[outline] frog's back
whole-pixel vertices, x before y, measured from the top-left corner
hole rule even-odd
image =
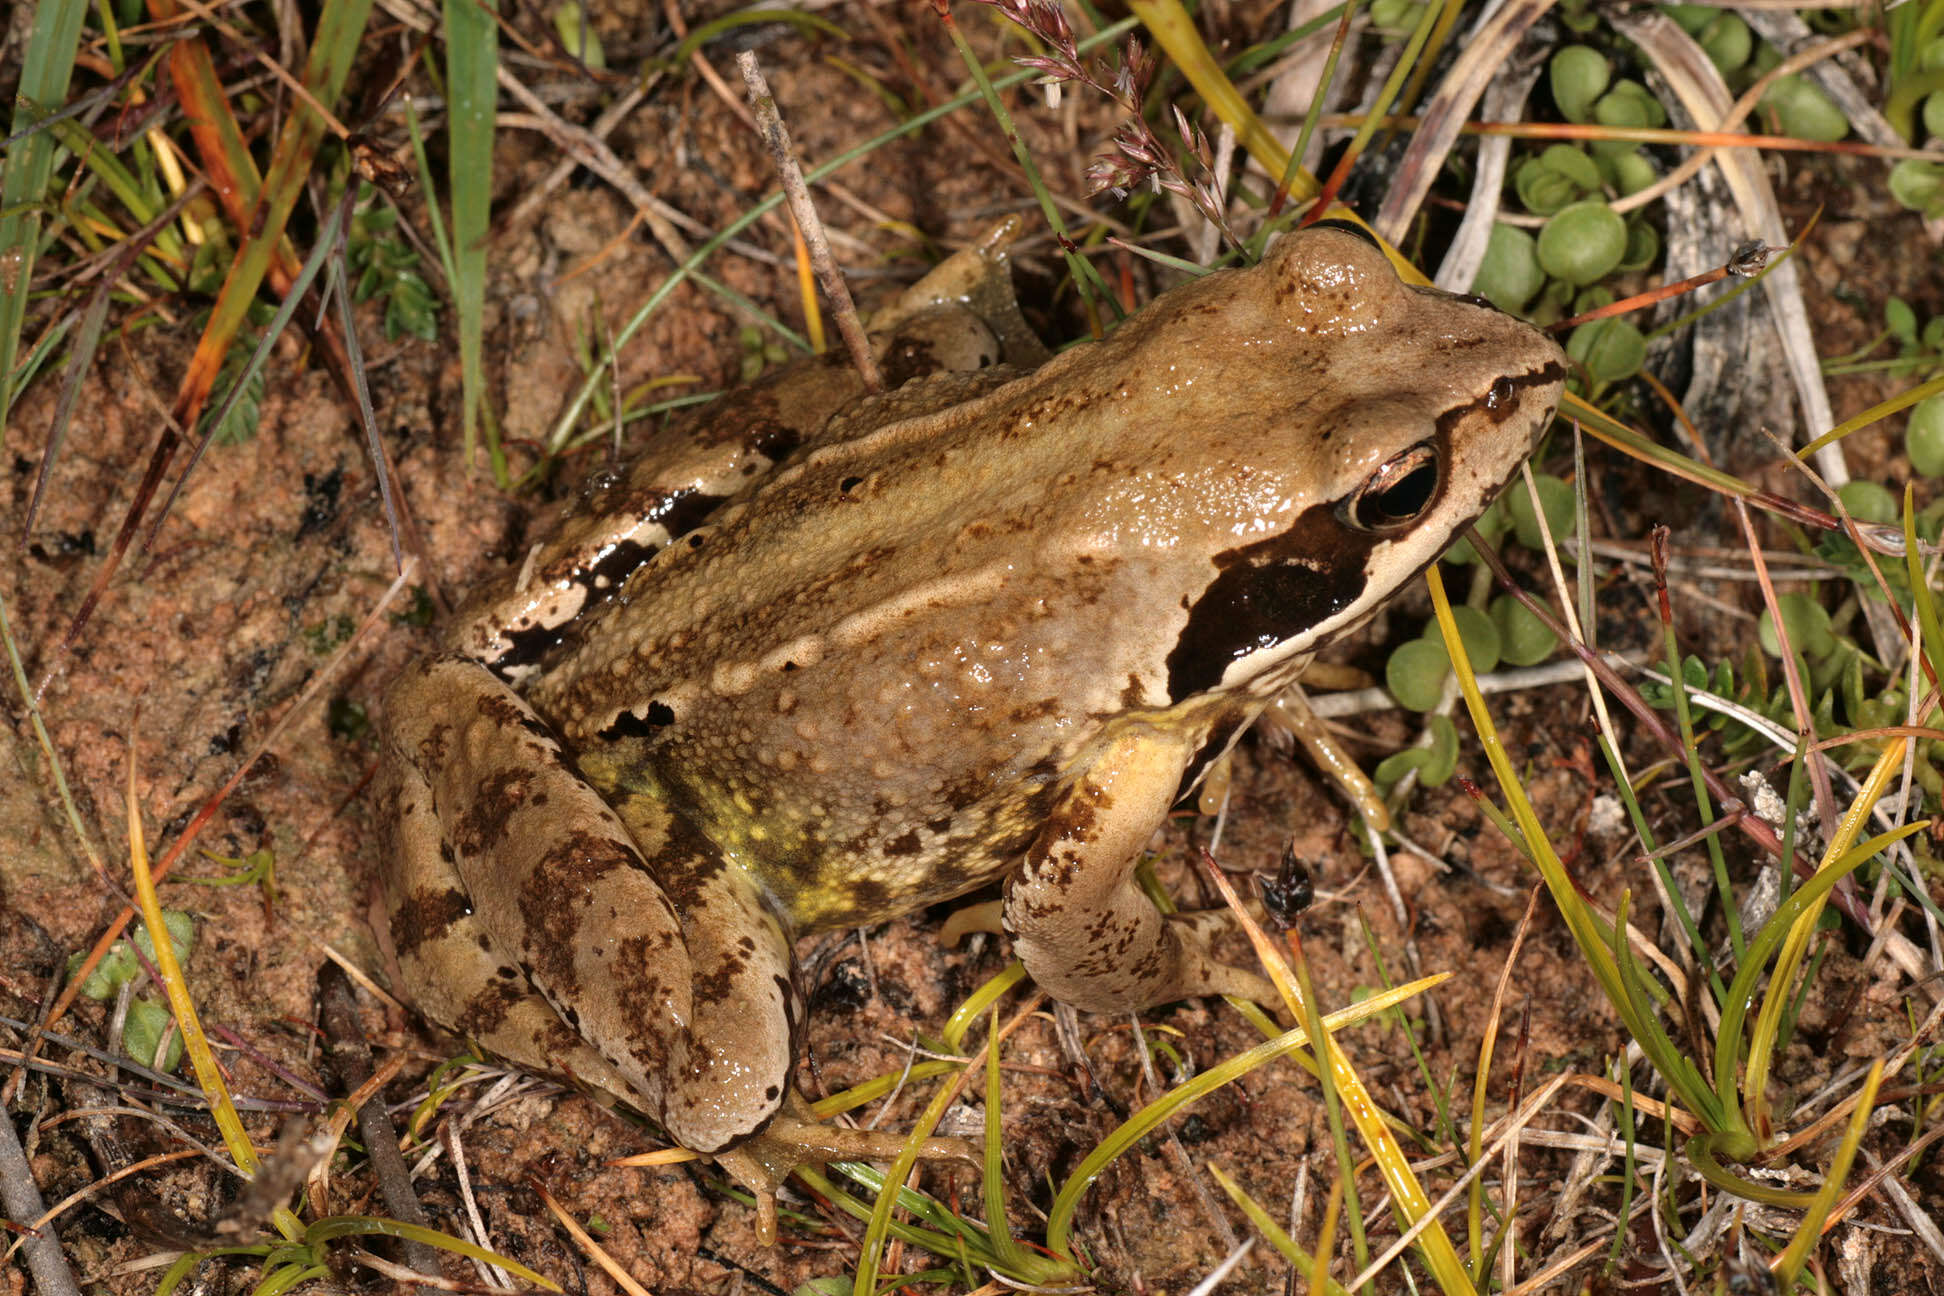
[[[804,927],[871,920],[960,893],[1004,872],[1040,830],[1067,768],[1107,715],[1167,704],[1166,692],[1144,676],[1154,656],[1130,600],[1151,590],[1155,574],[1103,544],[1098,553],[1069,553],[1070,517],[1095,462],[1072,453],[1085,437],[994,437],[995,416],[1013,426],[1046,397],[1047,385],[1030,377],[990,396],[837,443],[752,489],[650,564],[533,694],[571,741],[633,745],[670,797],[688,804],[713,835],[763,873]]]
[[[1031,841],[1067,778],[1110,733],[1128,725],[1165,726],[1190,743],[1245,716],[1285,685],[1316,647],[1354,623],[1449,541],[1446,493],[1483,505],[1530,442],[1481,453],[1522,384],[1558,386],[1557,348],[1507,353],[1524,327],[1483,307],[1405,290],[1379,262],[1345,269],[1341,247],[1315,240],[1255,270],[1211,277],[1171,293],[1108,337],[969,401],[940,401],[922,388],[840,418],[814,448],[729,500],[709,521],[647,563],[531,696],[573,745],[632,748],[620,766],[640,769],[760,872],[806,925],[867,921],[967,890],[1003,872]],[[1358,492],[1414,453],[1436,457],[1425,528],[1350,517]]]

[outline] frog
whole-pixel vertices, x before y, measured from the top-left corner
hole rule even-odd
[[[1163,913],[1135,881],[1135,867],[1171,808],[1323,649],[1370,618],[1484,511],[1534,449],[1562,394],[1567,359],[1550,337],[1483,301],[1407,284],[1372,239],[1324,224],[1281,235],[1253,267],[1218,270],[1170,289],[1102,337],[1050,357],[1018,314],[1004,224],[927,275],[872,323],[884,391],[828,356],[785,367],[652,437],[631,465],[584,490],[521,564],[488,584],[383,698],[384,869],[397,965],[426,1016],[509,1062],[572,1079],[649,1117],[681,1147],[713,1159],[757,1195],[761,1239],[775,1239],[775,1189],[800,1163],[892,1156],[904,1137],[819,1123],[793,1081],[807,1013],[793,942],[829,928],[868,927],[996,884],[1010,948],[1043,991],[1083,1011],[1123,1013],[1220,993],[1274,1003],[1264,978],[1217,957],[1221,915]],[[956,1140],[933,1139],[925,1156],[965,1158]]]

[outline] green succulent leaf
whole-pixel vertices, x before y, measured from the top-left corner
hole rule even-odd
[[[1576,524],[1575,496],[1572,487],[1562,479],[1546,474],[1534,473],[1534,486],[1543,506],[1547,528],[1556,542],[1572,534]],[[1517,483],[1504,496],[1518,541],[1527,548],[1538,549],[1543,545],[1543,536],[1533,507],[1531,493],[1524,489],[1522,483]]]
[[[1623,318],[1605,318],[1576,327],[1567,342],[1567,354],[1584,366],[1597,382],[1603,385],[1625,380],[1640,372],[1645,360],[1646,342],[1639,330]]]
[[[1517,599],[1509,595],[1501,595],[1490,604],[1490,615],[1499,632],[1503,658],[1509,664],[1522,667],[1535,665],[1546,660],[1558,646],[1558,638],[1544,622]]]
[[[1587,45],[1567,45],[1554,54],[1549,65],[1549,83],[1555,102],[1568,121],[1578,123],[1588,121],[1592,105],[1607,88],[1610,78],[1610,68],[1605,57]]]
[[[1916,471],[1926,477],[1944,476],[1944,396],[1932,396],[1920,402],[1911,410],[1906,431],[1906,450]]]
[[[1695,38],[1717,68],[1724,73],[1735,71],[1747,63],[1754,49],[1754,37],[1745,21],[1734,13],[1720,13],[1701,30]]]
[[[1402,644],[1392,652],[1386,663],[1386,686],[1402,707],[1412,711],[1427,712],[1436,707],[1442,695],[1443,683],[1449,672],[1449,660],[1442,642],[1420,638]]]
[[[1829,614],[1812,595],[1802,592],[1791,592],[1778,595],[1777,604],[1792,647],[1810,661],[1826,658],[1837,646]],[[1780,658],[1781,648],[1772,617],[1765,609],[1758,624],[1758,638],[1764,650],[1771,656]]]
[[[1778,79],[1762,97],[1761,104],[1777,113],[1782,134],[1813,141],[1832,142],[1842,139],[1849,133],[1850,124],[1837,106],[1812,82],[1800,74],[1792,74]]]
[[[1473,292],[1484,297],[1500,309],[1515,314],[1520,313],[1544,284],[1546,275],[1539,265],[1534,237],[1517,227],[1500,222],[1494,224],[1480,268],[1472,286]]]
[[[1922,213],[1928,218],[1944,217],[1944,164],[1913,158],[1900,161],[1893,166],[1888,177],[1887,185],[1894,199],[1908,209]]]
[[[164,1073],[173,1072],[180,1063],[183,1049],[180,1031],[171,1032],[172,1016],[165,1006],[149,999],[137,997],[131,999],[123,1031],[123,1048],[128,1057],[145,1066],[154,1065]],[[162,1048],[165,1034],[169,1042],[158,1060],[157,1049]]]
[[[1590,284],[1616,269],[1625,255],[1628,235],[1625,221],[1602,200],[1576,202],[1556,212],[1542,229],[1536,243],[1539,262],[1550,276],[1575,285]]]
[[[1896,499],[1888,489],[1879,483],[1865,479],[1855,479],[1839,488],[1838,495],[1846,509],[1859,521],[1880,524],[1891,524],[1897,522],[1900,512]]]

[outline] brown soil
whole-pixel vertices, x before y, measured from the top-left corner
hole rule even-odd
[[[312,352],[286,345],[275,359],[255,438],[215,450],[188,483],[152,550],[132,554],[72,649],[57,648],[130,502],[201,318],[184,310],[106,341],[24,553],[0,575],[8,615],[33,677],[52,673],[41,707],[107,884],[77,850],[13,690],[7,743],[19,776],[0,780],[0,1012],[32,1018],[70,953],[87,949],[124,904],[128,782],[158,854],[286,713],[392,578],[386,529],[354,411]],[[1342,800],[1303,765],[1254,740],[1243,747],[1219,851],[1226,868],[1271,872],[1289,845],[1314,875],[1318,898],[1298,928],[1319,995],[1332,1008],[1382,983],[1441,971],[1451,979],[1407,1009],[1420,1057],[1400,1026],[1364,1024],[1341,1037],[1378,1102],[1428,1140],[1410,1153],[1433,1158],[1450,1147],[1439,1110],[1464,1123],[1479,1045],[1535,875],[1456,783],[1414,796],[1400,827],[1439,860],[1393,856],[1407,928],[1351,838]],[[249,1047],[222,1053],[236,1093],[306,1102],[279,1072],[318,1076],[312,981],[328,950],[382,981],[370,879],[380,836],[367,795],[377,700],[388,678],[434,642],[432,631],[385,621],[270,746],[195,843],[222,856],[275,850],[278,894],[183,884],[216,866],[185,858],[163,897],[198,918],[189,978],[203,1017]],[[531,1084],[475,1114],[490,1077],[448,1099],[492,1246],[580,1290],[613,1286],[547,1216],[534,1185],[545,1185],[634,1277],[658,1292],[780,1290],[855,1268],[857,1225],[800,1195],[783,1246],[758,1246],[752,1216],[707,1168],[611,1169],[608,1160],[658,1146],[655,1136],[581,1096]],[[1308,1185],[1297,1237],[1311,1246],[1334,1156],[1315,1082],[1286,1063],[1256,1071],[1199,1104],[1102,1176],[1077,1230],[1103,1290],[1186,1291],[1250,1230],[1203,1169],[1218,1166],[1285,1222],[1298,1184]],[[527,224],[496,229],[487,310],[490,394],[519,469],[581,378],[585,339],[615,330],[671,268],[614,191],[578,171]],[[546,499],[504,493],[460,458],[458,353],[451,340],[386,342],[372,308],[360,315],[379,426],[423,538],[433,584],[450,600],[519,553]],[[818,976],[804,1088],[820,1094],[896,1069],[1007,956],[996,939],[944,950],[931,912],[853,937],[809,939],[799,952]],[[818,162],[895,121],[857,72],[913,103],[955,93],[965,76],[930,6],[838,5],[824,12],[854,39],[818,48],[786,26],[749,28],[803,157]],[[1127,1021],[1080,1019],[1091,1077],[1061,1048],[1050,1012],[1024,1025],[1004,1051],[1007,1171],[1015,1231],[1036,1236],[1050,1192],[1122,1118],[1151,1097]],[[1888,293],[1944,312],[1934,252],[1914,218],[1860,207],[1856,187],[1881,191],[1881,164],[1790,164],[1782,195],[1791,222],[1829,206],[1805,258],[1822,352],[1843,353],[1872,335]],[[1606,791],[1582,689],[1502,696],[1493,707],[1547,829],[1584,891],[1611,906],[1631,887],[1635,926],[1652,934],[1662,920],[1630,838],[1593,829],[1594,799]],[[1543,898],[1511,974],[1488,1101],[1494,1115],[1559,1071],[1598,1073],[1627,1042],[1553,908]],[[839,178],[862,203],[949,246],[1031,200],[998,131],[976,107],[852,165]],[[687,73],[667,81],[609,143],[663,201],[716,229],[772,187],[764,153],[720,98]],[[1830,946],[1777,1079],[1789,1102],[1903,1038],[1902,984],[1871,965],[1852,931]],[[234,1189],[192,1162],[95,1196],[57,1225],[76,1270],[115,1291],[152,1291],[154,1273],[127,1267],[158,1245],[119,1218],[159,1202],[187,1240],[222,1212]],[[716,386],[739,369],[739,322],[717,296],[686,283],[622,354],[620,388],[683,372]],[[1601,1230],[1618,1199],[1606,1185],[1560,1214],[1572,1153],[1529,1143],[1520,1155],[1522,1269]],[[1055,191],[1074,197],[1113,116],[1082,91],[1053,111],[1013,98],[1028,143]],[[1226,1006],[1185,1005],[1143,1016],[1145,1033],[1202,1070],[1259,1038]],[[19,534],[59,383],[43,377],[8,423],[0,532]],[[896,273],[857,281],[867,301],[917,269],[910,241],[840,200],[824,199],[845,262]],[[722,254],[709,272],[801,327],[788,229],[771,218],[745,236],[781,257],[780,267]],[[409,1053],[391,1097],[405,1103],[456,1044],[365,997],[365,1026],[383,1055]],[[84,1124],[48,1121],[28,1150],[50,1203],[98,1179]],[[1706,586],[1729,609],[1685,605],[1683,650],[1733,657],[1752,631],[1753,586]],[[1667,482],[1596,450],[1613,512],[1595,527],[1624,540],[1643,537]],[[538,184],[560,156],[542,135],[506,130],[495,164],[502,213]],[[1602,595],[1602,639],[1617,648],[1655,644],[1650,588],[1623,574]],[[1187,862],[1214,822],[1183,814],[1158,870],[1187,908],[1215,902]],[[1429,608],[1416,590],[1342,655],[1380,673],[1386,645],[1415,634]],[[1021,260],[1028,306],[1052,334],[1081,331],[1065,303],[1045,300],[1057,269],[1042,239]],[[1895,419],[1854,442],[1853,472],[1899,488],[1909,470]],[[1875,1233],[1860,1241],[1899,1290],[1941,1290],[1921,1251]],[[340,1160],[316,1213],[383,1213],[362,1159]],[[7,1108],[17,1127],[102,1098],[37,1076]],[[1662,842],[1693,831],[1693,802],[1679,782],[1653,788],[1645,803]],[[456,1177],[442,1154],[419,1184],[440,1225],[456,1228]],[[1394,711],[1357,725],[1366,764],[1416,735]],[[1261,1245],[1225,1290],[1283,1291],[1287,1266]],[[614,58],[661,19],[608,6],[598,27]],[[1605,1100],[1579,1087],[1558,1096],[1544,1127],[1578,1133]],[[1898,389],[1896,380],[1853,378],[1832,384],[1839,419]],[[101,1043],[108,1009],[83,999],[56,1030]],[[1738,546],[1734,522],[1716,509],[1676,544]],[[920,1181],[976,1215],[977,1184],[930,1169]],[[1722,465],[1796,496],[1801,482],[1753,458]],[[922,1087],[893,1101],[882,1125],[906,1128],[930,1094]],[[1730,868],[1745,882],[1760,864],[1744,838],[1725,836]],[[1906,1185],[1919,1200],[1944,1200],[1933,1159]],[[989,56],[1000,52],[982,10],[957,8]],[[1134,257],[1106,255],[1109,282],[1147,280]],[[1487,786],[1491,776],[1470,737],[1459,772]],[[1902,1218],[1873,1198],[1862,1221],[1900,1228]],[[1828,1141],[1792,1161],[1810,1174],[1828,1162]],[[569,483],[600,463],[588,450],[558,476]],[[1636,771],[1661,754],[1640,737],[1628,752]],[[167,1138],[129,1124],[141,1156]],[[1255,18],[1221,5],[1238,40]],[[947,1118],[976,1137],[979,1106]],[[1375,1224],[1374,1248],[1397,1235],[1388,1214]],[[1382,1195],[1368,1171],[1358,1186],[1366,1207]],[[937,1262],[909,1249],[899,1262],[914,1272]],[[1642,1256],[1656,1245],[1644,1224],[1630,1238]],[[424,229],[422,195],[410,195],[406,216]],[[251,1118],[260,1143],[275,1138],[271,1118]],[[207,1121],[173,1113],[211,1143]]]

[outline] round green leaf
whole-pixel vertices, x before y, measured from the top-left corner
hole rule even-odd
[[[1890,193],[1903,206],[1932,218],[1944,215],[1944,164],[1918,159],[1904,159],[1893,166],[1886,182]]]
[[[1721,11],[1717,8],[1705,5],[1680,3],[1661,6],[1661,12],[1682,28],[1688,35],[1693,36],[1706,27]]]
[[[163,913],[164,926],[169,936],[173,954],[178,963],[186,961],[193,948],[195,927],[193,916],[185,911],[165,909]],[[132,938],[144,957],[152,962],[156,959],[148,928],[144,925],[136,928]]]
[[[1380,789],[1391,789],[1404,781],[1404,775],[1415,768],[1418,781],[1427,787],[1442,787],[1458,769],[1458,729],[1447,715],[1426,715],[1424,732],[1431,735],[1430,746],[1409,746],[1400,752],[1393,752],[1379,763],[1372,775]]]
[[[1621,261],[1627,246],[1626,222],[1603,201],[1593,200],[1574,203],[1556,213],[1543,227],[1537,239],[1537,254],[1541,265],[1551,277],[1576,285],[1590,284],[1611,272]]]
[[[1647,104],[1640,96],[1625,92],[1618,87],[1599,98],[1592,107],[1592,119],[1599,124],[1625,129],[1637,129],[1648,125],[1649,115]],[[1633,84],[1623,81],[1622,86]]]
[[[1472,291],[1508,313],[1519,313],[1544,284],[1545,276],[1538,263],[1535,242],[1531,235],[1514,226],[1500,222],[1494,224]]]
[[[1845,138],[1850,128],[1847,119],[1830,99],[1812,82],[1800,74],[1792,74],[1778,79],[1762,97],[1761,103],[1777,113],[1782,134],[1808,140],[1832,142]]]
[[[1734,71],[1747,62],[1753,51],[1754,38],[1746,22],[1733,13],[1720,13],[1701,30],[1696,39],[1716,67],[1725,73]]]
[[[1575,314],[1583,314],[1598,310],[1611,304],[1616,299],[1612,290],[1601,284],[1594,284],[1580,290],[1573,299],[1572,309]]]
[[[1928,397],[1911,410],[1906,431],[1906,450],[1916,471],[1926,477],[1944,476],[1944,395]]]
[[[80,993],[97,1001],[105,1001],[116,996],[121,986],[140,971],[139,964],[126,941],[116,941],[81,986]],[[85,953],[78,951],[68,959],[68,972],[71,977],[85,960]]]
[[[164,1073],[173,1072],[182,1059],[182,1041],[180,1031],[173,1032],[161,1059],[157,1061],[156,1052],[171,1024],[171,1015],[164,1006],[144,998],[134,998],[130,1002],[123,1033],[123,1046],[127,1055],[144,1066],[154,1065]]]
[[[1918,336],[1918,324],[1914,309],[1900,297],[1891,296],[1886,301],[1884,309],[1885,327],[1900,343],[1914,344]]]
[[[1418,638],[1401,645],[1392,652],[1386,664],[1386,686],[1399,703],[1408,710],[1423,712],[1432,710],[1441,699],[1444,679],[1449,672],[1448,659],[1442,642]]]
[[[1583,365],[1597,382],[1607,384],[1624,380],[1639,372],[1644,363],[1646,346],[1644,336],[1628,321],[1615,317],[1593,321],[1575,328],[1567,343],[1568,355]]]
[[[1626,251],[1618,268],[1623,271],[1635,271],[1647,268],[1657,260],[1660,253],[1659,236],[1654,226],[1643,220],[1636,220],[1628,223],[1628,235]]]
[[[1432,737],[1431,760],[1420,770],[1420,783],[1430,787],[1441,786],[1455,773],[1458,755],[1458,732],[1452,720],[1448,716],[1434,714],[1427,719],[1427,728]]]
[[[1922,119],[1926,132],[1934,139],[1944,136],[1944,91],[1937,91],[1926,96],[1923,104]]]
[[[1542,163],[1550,169],[1568,178],[1584,192],[1591,193],[1598,191],[1603,180],[1597,164],[1591,156],[1581,148],[1570,144],[1557,143],[1548,146],[1539,156]]]
[[[1547,527],[1555,541],[1572,534],[1575,524],[1575,499],[1572,487],[1561,479],[1550,475],[1534,473],[1534,484],[1543,506]],[[1532,505],[1531,494],[1525,489],[1522,481],[1516,481],[1504,497],[1519,542],[1529,548],[1538,549],[1543,546],[1543,536]]]
[[[1828,612],[1811,595],[1801,592],[1779,594],[1777,601],[1792,647],[1806,658],[1820,659],[1828,655],[1836,646]],[[1765,651],[1772,656],[1780,658],[1781,648],[1770,613],[1765,609],[1758,624],[1758,638]]]
[[[1503,536],[1510,529],[1512,524],[1505,506],[1505,500],[1502,495],[1473,523],[1473,528],[1490,544],[1496,547]],[[1468,537],[1462,535],[1446,552],[1444,556],[1447,561],[1462,564],[1477,563],[1478,556]]]
[[[1464,603],[1452,607],[1453,620],[1474,673],[1485,673],[1496,668],[1502,656],[1498,627],[1487,613]],[[1424,639],[1442,644],[1442,632],[1434,618],[1426,624],[1421,634]]]
[[[1412,770],[1418,771],[1420,784],[1431,787],[1442,786],[1456,770],[1458,750],[1457,730],[1448,716],[1433,714],[1426,718],[1426,730],[1431,740],[1429,746],[1414,746],[1393,754],[1378,765],[1372,775],[1378,786],[1386,792],[1397,784]]]
[[[1837,492],[1844,506],[1857,521],[1889,525],[1897,522],[1900,512],[1896,499],[1887,488],[1874,481],[1859,479],[1846,483]]]
[[[1525,159],[1514,171],[1514,189],[1522,205],[1536,215],[1549,215],[1562,209],[1578,199],[1584,191],[1568,177],[1548,167],[1537,157]]]
[[[1576,44],[1563,47],[1552,58],[1549,65],[1549,80],[1555,103],[1569,122],[1586,122],[1592,104],[1606,89],[1611,76],[1606,58],[1591,47]]]
[[[1559,642],[1549,627],[1514,597],[1502,594],[1490,605],[1490,615],[1499,632],[1504,660],[1512,665],[1522,667],[1538,664],[1550,656]]]
[[[1631,79],[1623,79],[1615,83],[1601,101],[1630,101],[1635,107],[1641,125],[1658,128],[1667,125],[1668,117],[1666,109],[1647,87],[1639,81]]]

